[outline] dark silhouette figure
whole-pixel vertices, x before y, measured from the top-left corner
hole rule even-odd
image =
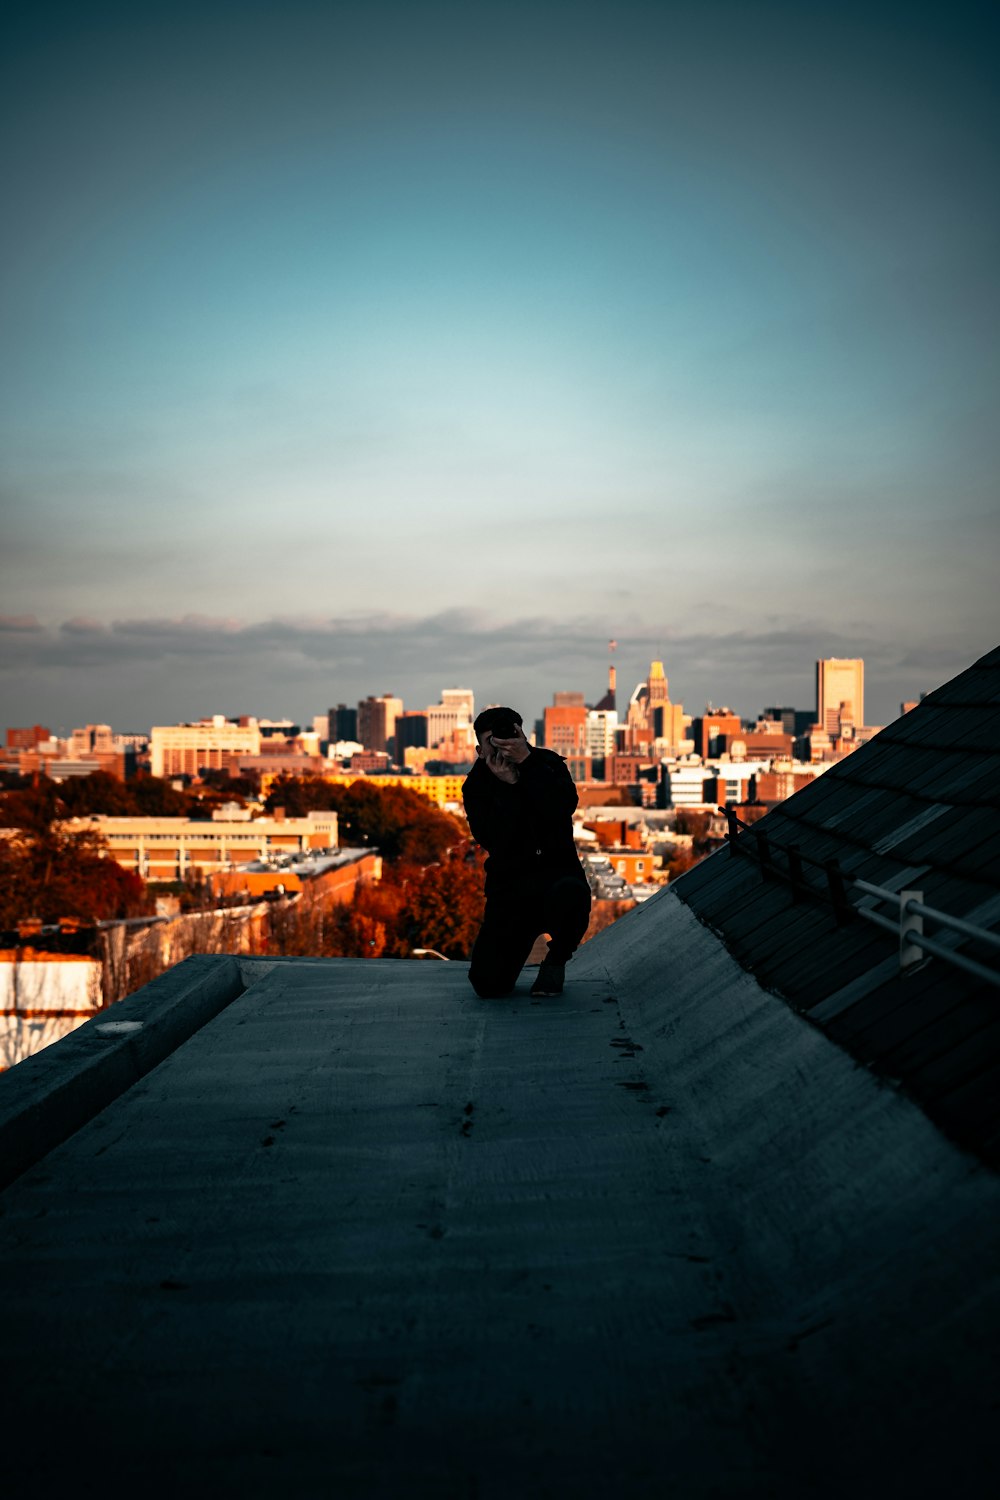
[[[573,841],[572,816],[579,797],[564,760],[552,751],[531,747],[523,733],[521,716],[511,709],[496,707],[482,711],[475,720],[478,758],[463,787],[463,799],[473,838],[487,850],[484,919],[471,956],[470,980],[481,998],[496,998],[510,993],[539,933],[549,933],[549,950],[530,993],[548,996],[562,992],[565,965],[581,941],[589,921],[591,893]]]

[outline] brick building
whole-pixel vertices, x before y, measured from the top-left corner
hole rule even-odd
[[[588,712],[582,693],[564,692],[554,694],[553,704],[544,708],[543,727],[544,747],[554,751],[565,759],[574,782],[590,780],[592,775],[592,758],[589,747]]]

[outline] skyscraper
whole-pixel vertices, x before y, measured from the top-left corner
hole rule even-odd
[[[845,726],[858,727],[864,725],[864,664],[862,659],[829,658],[817,661],[816,668],[817,696],[817,722],[825,734],[837,737],[842,735]]]
[[[428,720],[426,712],[414,711],[405,711],[396,718],[395,729],[397,759],[402,763],[403,752],[408,748],[426,748],[428,744]]]
[[[683,704],[675,704],[669,699],[668,682],[661,660],[651,662],[649,676],[645,682],[637,684],[629,703],[626,728],[626,746],[632,751],[661,754],[677,753],[686,736],[686,730],[690,720],[684,715]]]
[[[440,703],[427,707],[427,744],[433,747],[452,737],[456,731],[470,728],[475,718],[475,703],[472,689],[443,689]]]
[[[396,717],[403,712],[403,704],[401,699],[392,695],[385,694],[378,697],[370,696],[358,704],[357,739],[367,751],[392,751],[389,742],[394,738]]]
[[[649,677],[647,683],[649,704],[661,704],[668,701],[668,681],[665,674],[662,661],[656,660],[651,662]]]
[[[544,708],[544,748],[554,750],[565,759],[574,782],[589,779],[591,772],[591,758],[588,746],[588,712],[582,692],[559,692],[554,695],[553,705]]]
[[[335,708],[331,708],[328,713],[328,738],[333,743],[348,741],[357,742],[357,709],[348,707],[341,702]]]

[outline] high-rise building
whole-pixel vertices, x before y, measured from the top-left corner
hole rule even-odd
[[[475,718],[475,706],[474,693],[471,689],[450,688],[442,690],[441,697],[441,705],[449,707],[453,707],[464,713],[470,724]]]
[[[378,697],[370,696],[358,704],[357,738],[366,751],[390,751],[390,741],[394,739],[396,718],[403,713],[403,704],[401,699],[392,695],[385,694]]]
[[[587,749],[592,756],[598,759],[602,759],[615,753],[616,746],[617,714],[615,710],[596,708],[587,713]]]
[[[402,764],[405,750],[409,748],[426,748],[428,744],[428,721],[427,712],[411,711],[403,712],[396,720],[395,728],[397,760]]]
[[[442,690],[440,703],[427,707],[427,744],[432,748],[453,737],[456,731],[469,729],[475,718],[475,703],[473,690],[455,688]]]
[[[111,754],[116,750],[113,732],[109,725],[97,725],[89,724],[84,727],[74,729],[69,738],[67,753],[71,759],[89,755],[91,752]]]
[[[6,733],[6,747],[10,750],[32,750],[40,743],[47,741],[51,738],[51,730],[44,726],[36,725],[29,728],[7,728]]]
[[[626,722],[625,743],[628,750],[640,753],[670,754],[679,752],[682,744],[686,743],[686,733],[690,720],[683,712],[683,705],[672,703],[669,697],[668,680],[664,672],[662,661],[652,661],[647,682],[637,684],[630,700]]]
[[[592,767],[591,757],[588,747],[588,711],[582,693],[567,692],[554,694],[553,704],[544,709],[544,746],[564,757],[574,781],[590,780]]]
[[[815,721],[814,710],[801,710],[787,706],[772,706],[764,708],[762,719],[781,722],[785,733],[797,738],[808,733]]]
[[[341,703],[328,711],[328,738],[331,743],[346,742],[357,742],[358,737],[357,728],[358,713],[356,708],[350,708]]]
[[[817,722],[822,732],[835,737],[850,737],[850,731],[864,725],[864,664],[862,659],[829,658],[817,661],[816,668],[817,696]]]
[[[652,661],[650,667],[650,672],[648,680],[648,695],[650,703],[662,703],[668,701],[668,682],[664,670],[662,661]]]
[[[168,726],[154,726],[151,731],[151,775],[159,777],[189,776],[196,777],[202,769],[228,769],[232,757],[260,755],[261,735],[256,719],[237,725],[220,714],[195,723]]]
[[[693,719],[691,723],[691,730],[695,751],[702,759],[707,759],[711,756],[720,753],[721,747],[716,742],[725,736],[740,736],[742,729],[742,720],[728,708],[713,709],[706,707],[704,714]]]
[[[590,762],[590,776],[598,781],[608,779],[608,773],[617,749],[618,718],[616,710],[597,707],[587,711],[586,730],[586,747]]]

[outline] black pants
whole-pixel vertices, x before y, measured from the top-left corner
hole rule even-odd
[[[546,878],[533,876],[517,886],[488,894],[484,921],[473,948],[470,965],[470,982],[482,998],[497,998],[511,992],[538,935],[545,931],[550,935],[549,956],[557,962],[567,962],[587,931],[590,913],[591,893],[584,876],[569,875]]]

